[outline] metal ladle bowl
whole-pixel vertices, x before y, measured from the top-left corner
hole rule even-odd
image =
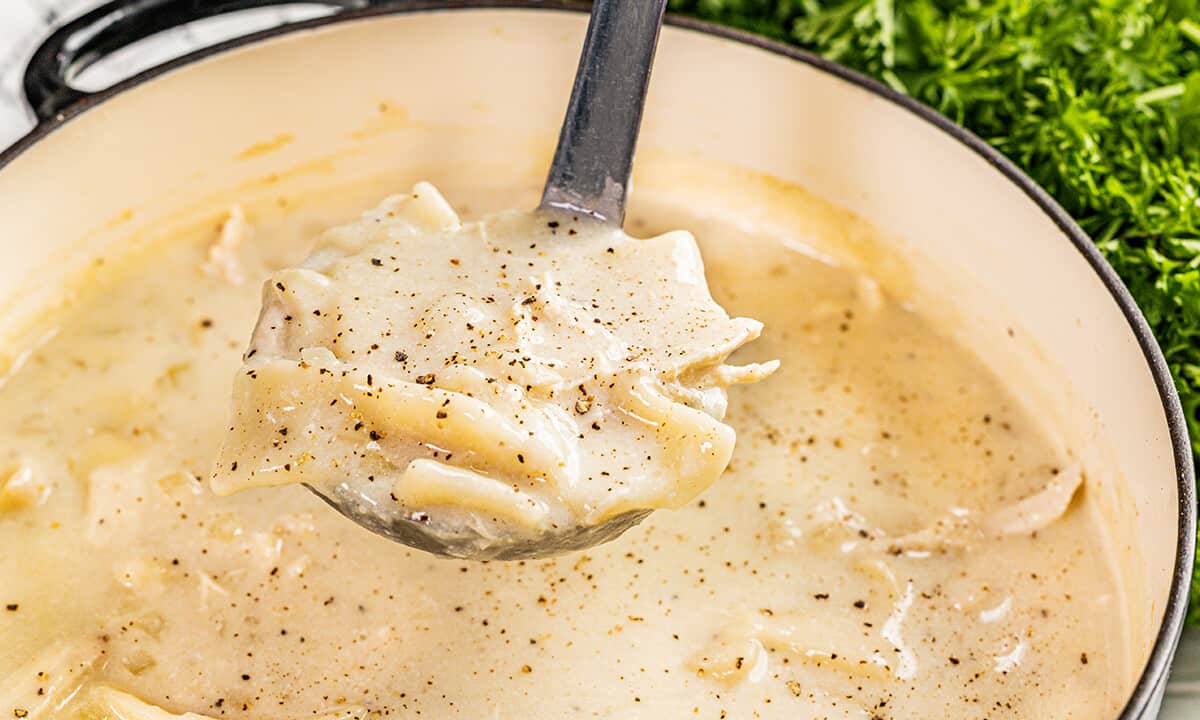
[[[616,229],[623,225],[627,190],[656,45],[667,0],[595,0],[564,122],[538,210],[542,213],[584,215]],[[379,502],[347,482],[325,489],[307,487],[348,518],[372,532],[405,545],[444,557],[475,560],[514,560],[543,558],[581,550],[615,539],[649,515],[650,509],[625,512],[598,525],[561,527],[533,536],[507,535],[465,525],[450,526],[432,523],[422,513],[398,513],[394,507]]]

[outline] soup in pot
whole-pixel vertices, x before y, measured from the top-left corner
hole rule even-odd
[[[46,317],[0,384],[0,714],[17,718],[264,719],[400,717],[525,718],[1096,718],[1115,714],[1128,691],[1124,601],[1088,491],[1087,474],[1043,419],[1020,406],[1004,380],[866,269],[814,252],[805,238],[640,186],[626,228],[637,238],[685,227],[697,237],[713,297],[731,314],[761,320],[763,335],[730,358],[737,365],[780,360],[774,376],[730,391],[724,420],[738,432],[729,468],[715,484],[679,509],[658,511],[616,541],[575,554],[539,561],[477,563],[439,559],[377,537],[344,519],[299,484],[214,495],[207,481],[229,425],[229,398],[268,275],[303,261],[321,232],[404,187],[393,178],[311,198],[264,197],[97,264],[64,310]],[[495,189],[453,176],[438,184],[465,218],[530,204],[530,190]],[[791,189],[789,205],[828,246],[872,234],[860,220]]]

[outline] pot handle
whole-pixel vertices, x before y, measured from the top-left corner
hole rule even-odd
[[[81,71],[115,51],[155,34],[195,21],[242,10],[285,5],[323,5],[340,10],[363,8],[372,4],[372,0],[115,0],[105,3],[58,28],[38,46],[25,69],[23,85],[26,100],[39,123],[52,119],[70,106],[87,99],[94,94],[73,88],[71,82]]]

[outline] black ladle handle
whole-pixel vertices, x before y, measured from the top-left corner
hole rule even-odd
[[[564,210],[586,214],[617,227],[623,224],[627,188],[655,51],[667,0],[595,0],[572,92],[540,206],[544,210]]]
[[[56,29],[35,51],[25,70],[23,85],[25,97],[39,123],[50,120],[69,106],[87,99],[91,94],[72,87],[71,82],[84,69],[114,52],[150,36],[195,21],[243,10],[286,5],[315,4],[340,9],[356,9],[371,5],[370,0],[114,0],[98,7]]]

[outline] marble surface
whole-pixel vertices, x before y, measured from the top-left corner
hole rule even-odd
[[[314,6],[285,7],[243,11],[224,18],[216,18],[164,32],[117,53],[97,66],[84,72],[75,84],[82,89],[91,90],[104,88],[113,82],[193,49],[285,22],[300,20],[323,14],[329,10]],[[20,90],[21,73],[37,42],[55,25],[100,4],[97,0],[0,0],[0,147],[6,146],[33,127],[33,121],[25,107]]]
[[[97,4],[94,0],[0,0],[0,147],[6,146],[29,130],[34,123],[25,109],[19,88],[22,72],[29,55],[48,28]]]
[[[24,65],[37,42],[52,26],[97,4],[96,0],[0,0],[0,148],[10,144],[33,126],[31,117],[24,106],[19,87]],[[100,67],[85,73],[78,83],[86,89],[98,89],[115,80],[197,47],[275,24],[301,19],[322,12],[311,8],[286,8],[243,12],[235,16],[166,32],[115,56]],[[1200,717],[1200,630],[1186,632],[1160,720],[1193,720]]]

